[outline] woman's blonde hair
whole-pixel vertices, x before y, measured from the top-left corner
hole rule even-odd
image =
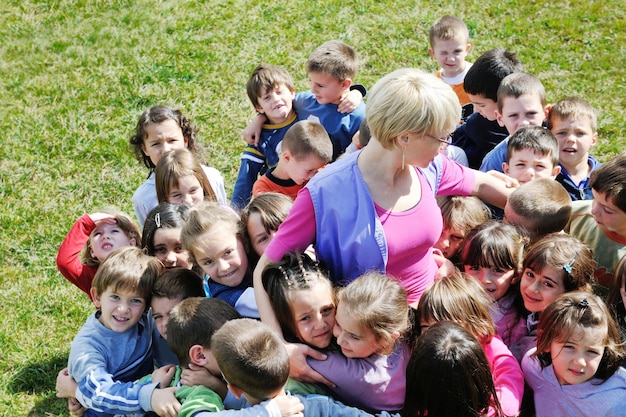
[[[479,281],[464,273],[457,271],[452,274],[435,281],[423,294],[418,305],[418,313],[420,321],[450,321],[460,324],[468,330],[483,344],[490,342],[496,332],[495,327],[489,311],[491,300],[484,290]]]
[[[366,273],[339,290],[337,294],[337,305],[341,304],[349,316],[362,326],[370,329],[381,346],[381,350],[376,353],[384,355],[389,354],[393,351],[395,339],[394,333],[398,333],[402,336],[409,332],[411,324],[406,292],[402,285],[389,276],[378,272],[371,271]]]
[[[393,149],[395,138],[404,132],[412,132],[419,135],[427,133],[435,135],[445,134],[453,131],[461,118],[461,107],[458,98],[450,86],[433,75],[417,69],[404,68],[395,71],[381,78],[371,89],[367,103],[366,116],[372,136],[387,150]]]

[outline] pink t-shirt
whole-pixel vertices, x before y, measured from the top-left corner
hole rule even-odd
[[[432,255],[432,246],[438,239],[442,230],[441,212],[428,182],[419,169],[418,174],[423,196],[416,206],[404,212],[387,212],[376,205],[376,211],[384,230],[388,252],[388,259],[386,273],[399,279],[407,291],[409,303],[416,302],[428,285],[433,282],[437,270],[437,266]],[[309,190],[305,187],[299,193],[287,218],[281,225],[272,241],[265,252],[270,260],[277,261],[288,251],[303,251],[315,241],[316,231],[315,213]],[[471,195],[475,182],[475,176],[473,171],[442,156],[443,165],[442,174],[438,192],[439,195]]]

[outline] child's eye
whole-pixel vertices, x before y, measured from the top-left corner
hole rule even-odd
[[[504,274],[506,271],[502,269],[498,268],[494,268],[493,271],[496,274]]]
[[[120,300],[120,297],[118,295],[114,294],[113,294],[109,297],[113,300],[116,301]]]
[[[162,319],[162,315],[158,314],[157,315],[153,314],[153,317],[154,321],[158,321]]]
[[[544,281],[543,284],[545,287],[550,288],[554,288],[554,286],[552,282],[548,281]]]
[[[329,307],[322,309],[322,315],[325,316],[329,315],[330,314],[334,311],[334,307]]]
[[[257,243],[262,243],[269,239],[269,236],[265,235],[264,235],[260,237],[259,237],[257,241]]]
[[[307,316],[309,315],[305,316],[304,316],[299,319],[300,323],[301,322],[307,321],[311,319],[311,316]]]
[[[166,251],[166,249],[162,247],[156,247],[154,250],[155,255],[161,255],[165,253]]]
[[[143,304],[143,300],[141,299],[133,299],[132,298],[131,303],[137,305]]]
[[[592,349],[588,350],[587,352],[590,354],[594,356],[599,356],[600,354],[600,352],[596,350]]]
[[[177,245],[174,249],[174,250],[176,253],[180,253],[184,251],[184,249],[182,245]]]
[[[471,266],[466,266],[467,269],[471,271],[479,271],[480,269],[481,268],[477,265],[469,265]]]
[[[531,271],[526,271],[525,273],[525,277],[526,276],[531,279],[534,279],[534,273]]]
[[[203,264],[204,265],[209,266],[213,264],[213,261],[209,259],[208,259],[204,261]]]

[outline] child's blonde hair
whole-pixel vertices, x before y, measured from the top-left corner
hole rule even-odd
[[[309,57],[306,64],[308,73],[317,72],[329,75],[340,81],[348,79],[354,80],[359,64],[356,51],[350,46],[339,40],[331,40],[318,47]]]
[[[296,122],[290,127],[285,134],[281,144],[282,151],[289,151],[293,157],[299,160],[306,158],[312,155],[326,163],[332,161],[333,151],[333,145],[327,132],[321,124],[306,120]]]
[[[233,210],[214,203],[205,201],[199,204],[189,211],[188,218],[181,231],[181,239],[185,248],[189,253],[190,260],[195,264],[198,264],[194,254],[202,249],[200,238],[216,224],[221,223],[226,224],[239,241],[243,244],[244,248],[248,247],[246,239],[239,226],[239,219]]]
[[[523,263],[523,269],[531,269],[534,271],[540,271],[547,266],[562,271],[563,283],[565,292],[580,290],[590,291],[595,267],[595,262],[590,248],[578,239],[570,235],[563,233],[554,233],[546,236],[538,241],[530,250],[525,257]]]
[[[267,325],[257,320],[243,318],[229,321],[213,334],[213,344],[212,351],[225,379],[231,384],[239,388],[248,395],[259,400],[265,400],[280,391],[286,383],[289,375],[289,358],[283,342],[277,333]]]
[[[325,272],[320,267],[318,262],[311,259],[306,253],[286,253],[279,262],[271,263],[266,266],[262,273],[262,284],[268,295],[271,304],[284,335],[287,340],[299,340],[297,326],[291,308],[293,294],[299,291],[310,290],[320,283],[327,286],[334,296],[333,287]],[[337,301],[333,298],[335,305]]]
[[[242,232],[247,235],[247,226],[250,216],[254,213],[259,214],[263,226],[266,232],[276,231],[280,225],[286,218],[293,204],[293,200],[287,196],[283,194],[271,192],[261,194],[250,201],[240,213]]]
[[[378,272],[371,271],[366,273],[339,290],[337,294],[337,303],[342,305],[349,316],[363,327],[370,329],[381,346],[381,350],[376,353],[383,355],[389,354],[393,351],[395,339],[394,333],[398,333],[402,336],[407,334],[411,327],[406,291],[398,282],[389,276]]]
[[[577,120],[583,119],[588,121],[593,132],[597,132],[597,111],[588,102],[581,98],[573,96],[560,100],[551,107],[547,119],[547,126],[550,130],[553,128],[555,119],[566,120],[570,119]]]
[[[470,230],[487,221],[491,218],[491,213],[489,209],[478,197],[472,196],[437,196],[437,203],[441,211],[443,222],[445,227],[467,234]]]
[[[103,294],[107,289],[111,288],[113,292],[124,291],[137,291],[146,303],[146,310],[150,307],[151,293],[154,283],[163,270],[163,264],[157,259],[144,253],[142,249],[136,247],[128,246],[116,250],[110,254],[104,262],[100,265],[92,283],[92,289],[98,297]]]
[[[531,242],[549,234],[562,231],[569,221],[572,211],[572,201],[568,193],[560,183],[550,178],[539,178],[520,185],[510,194],[506,206],[518,216],[525,220],[525,226],[531,229],[526,231]]]
[[[431,27],[429,31],[429,39],[431,47],[434,47],[437,40],[453,40],[458,37],[462,36],[466,44],[469,40],[469,31],[465,23],[460,19],[454,16],[446,15],[436,20]]]
[[[155,169],[155,182],[158,202],[163,203],[168,202],[169,191],[173,187],[178,187],[180,177],[191,175],[197,178],[204,193],[204,199],[208,201],[217,201],[216,195],[200,163],[189,149],[184,148],[166,152],[159,160]]]
[[[120,229],[127,235],[129,239],[135,239],[135,247],[141,247],[141,233],[139,227],[129,216],[114,208],[106,208],[98,211],[113,216]],[[100,262],[96,257],[92,255],[91,235],[81,250],[79,257],[82,264],[93,267],[99,266]]]
[[[425,291],[419,301],[418,308],[419,321],[452,321],[462,325],[468,330],[483,344],[489,343],[496,332],[494,323],[490,315],[489,309],[492,302],[478,281],[465,273],[457,271],[455,273],[437,280]]]
[[[504,99],[509,97],[518,98],[522,95],[529,94],[536,94],[539,98],[542,106],[546,107],[546,101],[545,88],[539,79],[533,75],[523,72],[515,72],[506,76],[501,82],[497,91],[497,100],[498,110],[501,114]]]
[[[605,348],[600,364],[594,376],[604,381],[613,375],[622,364],[626,358],[619,331],[605,303],[597,296],[587,292],[577,291],[562,294],[549,305],[543,312],[539,320],[538,329],[537,348],[535,355],[540,361],[542,368],[548,366],[553,362],[549,352],[552,341],[567,342],[575,331],[584,332],[591,328],[597,327],[606,329],[606,335],[601,342]]]

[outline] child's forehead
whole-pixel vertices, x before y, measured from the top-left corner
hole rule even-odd
[[[441,37],[435,37],[433,40],[433,48],[448,46],[452,44],[462,44],[463,46],[468,43],[468,38],[464,34],[460,33],[454,33],[449,36]]]
[[[261,86],[259,89],[259,96],[262,96],[269,93],[273,91],[282,89],[291,90],[287,84],[281,82],[277,82],[272,85],[266,86]]]
[[[528,93],[524,93],[516,97],[517,96],[510,95],[503,97],[502,102],[502,108],[508,105],[519,104],[517,105],[523,104],[527,106],[531,105],[534,106],[535,104],[543,108],[543,101],[539,93],[535,92],[530,92]]]
[[[572,342],[586,346],[592,346],[603,345],[609,330],[606,326],[599,325],[587,326],[580,324],[576,324],[571,329],[562,329],[562,333],[558,339],[561,343],[568,342]],[[570,307],[574,309],[578,307]]]

